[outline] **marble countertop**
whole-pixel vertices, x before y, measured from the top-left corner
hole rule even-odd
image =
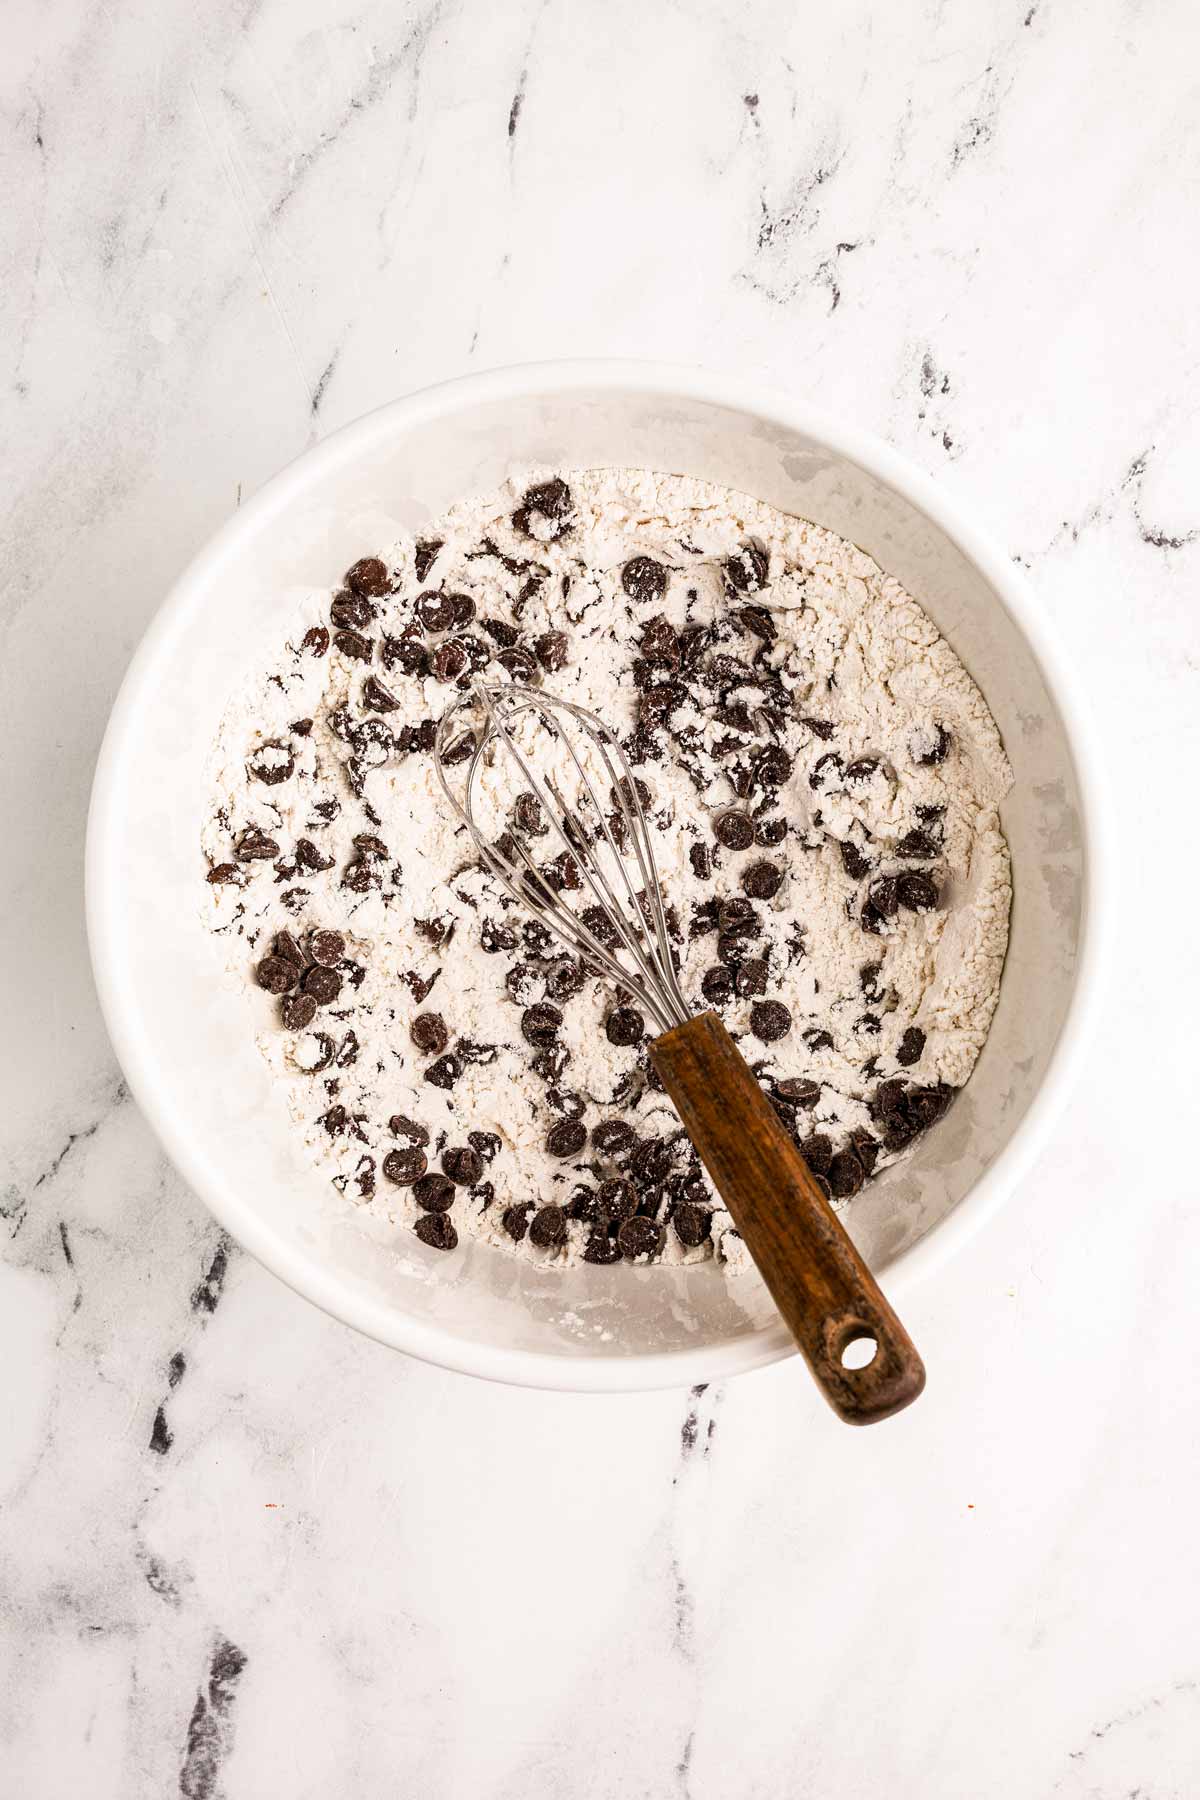
[[[415,1795],[425,1800],[692,1800],[811,1795],[826,1800],[1167,1800],[1200,1793],[1200,1644],[1196,1638],[1200,1213],[1185,1127],[1193,1111],[1198,690],[1200,26],[1185,0],[1046,0],[564,5],[563,0],[218,0],[198,8],[79,3],[16,8],[4,70],[2,611],[5,1076],[0,1184],[0,1793],[38,1800],[264,1800]],[[1119,958],[1094,1046],[1057,1138],[999,1219],[907,1304],[931,1377],[915,1410],[862,1435],[838,1426],[795,1364],[703,1391],[588,1399],[493,1388],[402,1359],[322,1317],[229,1243],[172,1171],[124,1091],[91,991],[80,902],[84,807],[105,717],[133,647],[175,573],[245,494],[331,428],[394,395],[471,368],[561,354],[663,355],[769,378],[882,435],[956,493],[1028,570],[1099,714],[1124,862]]]

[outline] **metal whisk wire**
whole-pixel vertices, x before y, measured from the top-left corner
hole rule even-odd
[[[569,949],[585,958],[595,970],[629,991],[665,1032],[693,1015],[680,989],[650,835],[635,778],[612,732],[594,713],[542,690],[512,683],[499,687],[476,681],[462,703],[443,716],[434,748],[440,783],[452,808],[468,829],[486,867],[517,902],[534,913]],[[474,810],[477,781],[494,745],[511,759],[618,940],[610,946],[550,886],[519,833],[507,831],[499,841],[489,841],[478,824]],[[579,805],[572,805],[554,774],[540,775],[515,738],[514,726],[528,714],[562,747],[581,789]],[[624,846],[631,850],[642,885],[640,894],[634,885],[628,863],[566,722],[579,729],[608,780]],[[469,755],[448,761],[448,753],[466,741],[461,712],[473,705],[482,711],[486,727],[474,739]],[[461,800],[446,772],[467,762]],[[594,821],[598,821],[611,866],[620,876],[616,883],[606,870]],[[632,960],[632,969],[617,958],[618,947]],[[592,823],[580,819],[581,804]]]

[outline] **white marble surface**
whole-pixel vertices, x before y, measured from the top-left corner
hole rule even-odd
[[[1186,1121],[1194,1112],[1197,689],[1200,29],[1188,0],[991,0],[845,4],[273,0],[158,7],[145,0],[20,0],[7,11],[3,87],[2,776],[5,1067],[0,1196],[0,1794],[44,1800],[577,1797],[1170,1800],[1200,1792],[1198,1193]],[[1001,1219],[908,1305],[931,1375],[917,1409],[865,1435],[839,1427],[791,1364],[700,1395],[583,1399],[495,1389],[402,1360],[326,1320],[230,1245],[172,1173],[123,1091],[90,990],[79,897],[84,804],[106,713],[132,648],[173,575],[234,504],[326,430],[395,394],[472,367],[563,353],[669,355],[773,378],[884,435],[956,492],[1031,572],[1100,714],[1124,853],[1123,932],[1101,1029],[1059,1137]]]

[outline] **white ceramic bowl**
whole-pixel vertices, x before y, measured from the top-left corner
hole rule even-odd
[[[721,482],[829,527],[862,546],[919,599],[982,687],[1003,734],[1016,778],[1002,817],[1013,855],[1015,898],[1007,966],[992,1032],[966,1092],[909,1162],[882,1175],[851,1204],[847,1223],[894,1295],[939,1262],[998,1206],[1045,1139],[1078,1053],[1101,959],[1100,901],[1108,890],[1097,833],[1096,769],[1061,660],[1021,577],[933,484],[882,445],[786,396],[690,370],[635,363],[583,362],[525,366],[448,383],[386,406],[340,431],[292,464],[234,516],[174,586],[135,656],[113,711],[95,779],[88,835],[87,894],[92,961],[108,1027],[133,1092],[177,1167],[232,1235],[300,1293],[372,1337],[438,1364],[507,1381],[575,1389],[648,1388],[717,1378],[789,1355],[792,1344],[756,1275],[728,1284],[714,1268],[544,1270],[472,1242],[448,1256],[368,1224],[309,1166],[252,1042],[246,998],[224,987],[202,918],[203,763],[232,686],[281,634],[300,592],[334,583],[352,559],[427,521],[454,498],[498,486],[515,464],[646,466]]]

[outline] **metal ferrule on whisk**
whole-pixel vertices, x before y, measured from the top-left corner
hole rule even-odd
[[[680,989],[648,826],[631,768],[610,729],[592,712],[536,688],[515,684],[495,685],[476,681],[462,703],[449,710],[440,723],[434,750],[439,777],[448,801],[471,834],[484,865],[513,898],[597,973],[627,990],[663,1032],[688,1021],[693,1015]],[[584,887],[579,891],[601,909],[617,938],[610,947],[546,880],[519,830],[506,830],[500,842],[487,839],[474,816],[479,776],[497,754],[507,756],[577,870]],[[560,766],[540,774],[515,738],[515,725],[528,714],[548,733]],[[621,831],[614,831],[577,744],[575,733],[590,746],[608,783]],[[483,730],[472,732],[462,713],[474,706],[482,713]],[[580,786],[577,804],[564,792],[563,776],[573,776]],[[456,793],[453,776],[461,768],[461,789]],[[462,749],[468,736],[474,740],[468,755]],[[645,903],[633,881],[635,869]]]

